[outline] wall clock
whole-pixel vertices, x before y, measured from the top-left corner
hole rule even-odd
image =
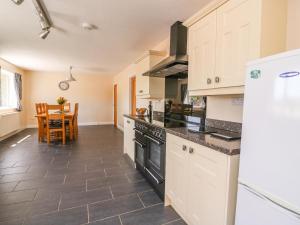
[[[64,91],[68,90],[69,88],[69,83],[66,81],[62,81],[58,83],[60,84],[58,85],[61,90]]]

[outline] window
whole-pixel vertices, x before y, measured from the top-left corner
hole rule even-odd
[[[1,69],[0,72],[0,109],[7,109],[16,108],[17,106],[17,97],[15,89],[14,73]]]

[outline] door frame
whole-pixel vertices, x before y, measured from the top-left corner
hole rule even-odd
[[[114,107],[114,126],[117,127],[118,125],[118,110],[117,106],[118,102],[118,96],[117,98],[118,92],[117,87],[119,86],[116,84],[114,84],[114,103],[113,101]]]
[[[136,76],[132,76],[131,78],[130,76],[130,81],[131,93],[130,91],[131,97],[130,95],[131,103],[131,113],[132,115],[136,115]]]

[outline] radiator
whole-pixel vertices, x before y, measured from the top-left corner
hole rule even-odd
[[[0,138],[10,134],[21,129],[22,128],[21,121],[21,117],[20,113],[16,112],[12,112],[14,113],[0,114]]]

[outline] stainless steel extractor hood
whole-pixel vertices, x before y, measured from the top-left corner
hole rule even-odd
[[[143,74],[143,76],[160,77],[164,77],[187,71],[188,69],[187,43],[187,27],[186,27],[179,21],[176,22],[176,23],[172,25],[171,29],[170,44],[170,56],[159,63],[152,68],[150,70]]]

